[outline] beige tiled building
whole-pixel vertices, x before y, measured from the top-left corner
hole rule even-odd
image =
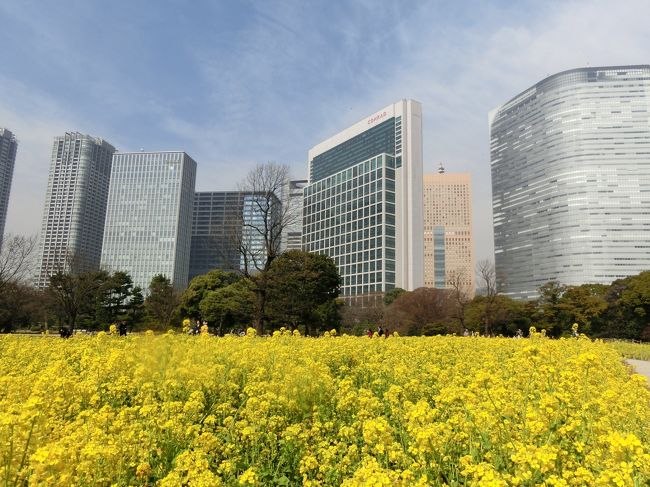
[[[473,297],[475,288],[474,269],[474,246],[472,230],[472,201],[471,178],[469,173],[445,173],[441,164],[437,174],[425,174],[423,186],[424,216],[424,282],[426,287],[454,288],[454,281],[459,283],[469,297]]]

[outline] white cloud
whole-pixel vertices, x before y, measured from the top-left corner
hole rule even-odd
[[[436,29],[426,28],[432,18],[414,18],[409,32],[399,34],[412,50],[406,51],[401,69],[392,76],[384,88],[367,97],[371,106],[380,106],[393,99],[411,95],[423,103],[425,169],[433,171],[438,162],[444,162],[448,172],[471,172],[473,176],[474,202],[474,225],[477,259],[493,258],[491,191],[487,113],[550,74],[578,67],[604,65],[645,64],[650,62],[647,49],[650,44],[650,33],[646,26],[650,13],[650,1],[636,0],[618,2],[581,0],[532,4],[526,17],[509,18],[507,10],[486,15],[486,21],[467,28],[455,26],[442,37]]]
[[[65,132],[66,128],[65,120],[53,101],[37,94],[23,85],[0,78],[0,92],[9,96],[13,106],[0,105],[0,124],[13,132],[18,141],[18,147],[5,230],[8,233],[33,235],[39,231],[49,168],[53,136]]]

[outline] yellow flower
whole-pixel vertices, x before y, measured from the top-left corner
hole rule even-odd
[[[170,486],[269,485],[275,484],[424,486],[456,483],[469,486],[509,486],[650,485],[650,393],[646,379],[627,370],[615,345],[600,341],[542,339],[539,333],[533,341],[500,338],[406,337],[395,340],[369,340],[345,335],[332,339],[244,339],[234,336],[201,339],[181,334],[133,335],[127,340],[109,340],[104,336],[81,336],[68,340],[0,335],[0,453],[3,475],[19,485],[117,485],[126,484]]]
[[[239,476],[238,481],[240,485],[258,485],[258,478],[256,473],[253,468],[249,468],[243,473]]]
[[[136,476],[139,480],[143,480],[151,476],[152,472],[151,466],[147,462],[143,462],[138,465],[136,469]]]

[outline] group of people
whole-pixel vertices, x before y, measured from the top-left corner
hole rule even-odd
[[[379,325],[376,332],[375,332],[370,328],[367,329],[367,337],[372,338],[375,334],[376,333],[378,337],[383,337],[387,338],[390,334],[389,330],[385,329],[380,326]]]
[[[201,322],[201,321],[197,319],[194,324],[190,329],[188,332],[189,335],[199,335],[201,332],[201,327],[205,325],[206,327],[209,323],[205,320]]]
[[[62,325],[59,329],[59,334],[61,338],[70,338],[72,335],[72,331],[70,328],[63,326]]]
[[[118,328],[119,336],[126,336],[127,334],[127,325],[125,321],[120,321],[118,325]]]
[[[61,338],[70,338],[73,334],[73,329],[65,326],[61,326],[59,329],[59,334]],[[127,325],[126,321],[120,321],[117,325],[117,330],[120,336],[127,336]],[[86,330],[82,330],[82,332],[84,331]]]

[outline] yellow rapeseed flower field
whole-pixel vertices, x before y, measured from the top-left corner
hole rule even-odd
[[[612,340],[607,342],[609,346],[615,349],[626,358],[650,361],[650,343],[635,343],[627,341]]]
[[[584,338],[567,340],[442,337],[420,338],[379,338],[329,337],[317,339],[283,335],[261,339],[251,335],[244,337],[162,335],[74,337],[70,339],[0,336],[0,467],[5,485],[98,486],[342,485],[355,486],[467,485],[472,486],[645,486],[650,484],[650,392],[645,378],[630,373],[613,347]]]

